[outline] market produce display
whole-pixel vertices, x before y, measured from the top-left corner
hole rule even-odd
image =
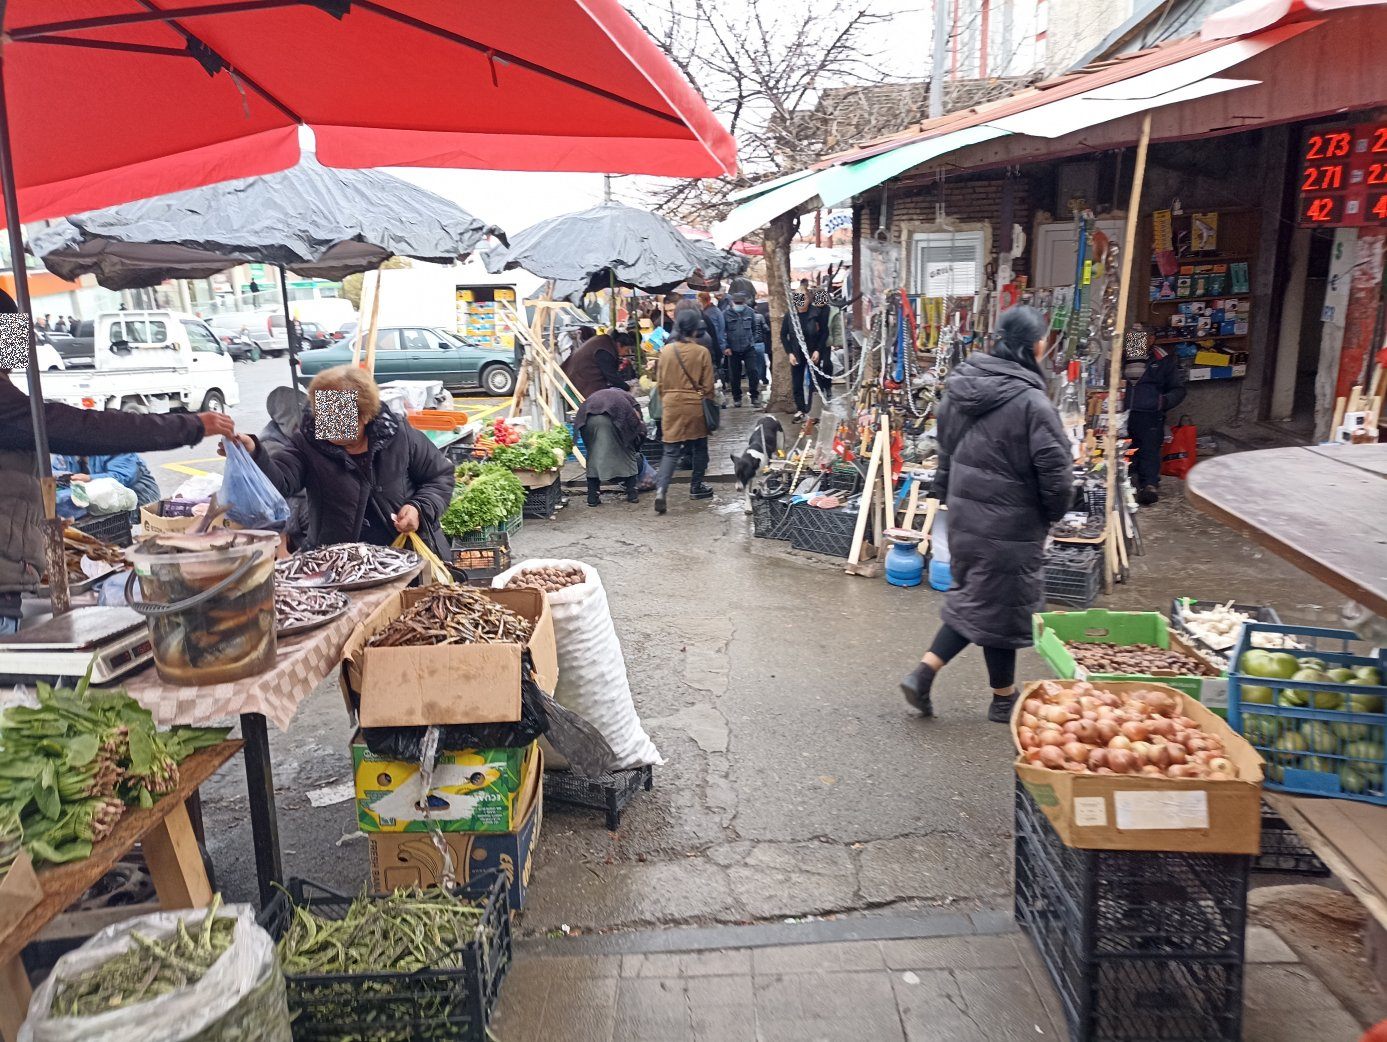
[[[0,815],[15,814],[23,825],[23,844],[37,864],[79,860],[90,855],[93,844],[108,836],[128,805],[147,807],[178,786],[178,763],[195,751],[223,741],[229,729],[177,727],[169,731],[157,731],[151,715],[122,690],[89,690],[81,683],[75,691],[38,684],[38,707],[12,706],[0,714]]]
[[[0,811],[0,880],[8,873],[22,849],[23,829],[18,813],[11,806]]]
[[[561,466],[573,447],[573,438],[566,428],[560,427],[545,431],[525,433],[516,442],[498,444],[490,454],[491,461],[514,470],[527,470],[541,472],[554,470]]]
[[[446,534],[456,537],[465,536],[480,529],[500,525],[521,514],[525,501],[525,488],[509,468],[497,463],[482,464],[466,463],[458,467],[458,484],[451,503],[440,519],[440,526]]]
[[[557,566],[547,566],[535,568],[526,568],[514,574],[506,583],[505,589],[526,588],[539,590],[543,592],[552,592],[585,582],[587,578],[580,569]]]
[[[492,600],[475,589],[453,585],[439,585],[429,588],[427,593],[388,625],[370,638],[366,647],[388,647],[472,643],[527,643],[533,628],[529,620]]]
[[[301,552],[279,561],[275,565],[276,588],[291,585],[355,588],[382,584],[402,576],[418,565],[420,557],[411,551],[362,543],[343,543]]]
[[[385,896],[358,896],[340,919],[319,916],[310,909],[295,904],[289,925],[277,944],[281,965],[286,974],[408,973],[428,969],[461,968],[463,947],[475,940],[484,914],[484,904],[463,899],[437,888],[406,888]]]
[[[230,945],[235,931],[236,919],[218,916],[222,898],[219,893],[214,895],[200,926],[191,934],[184,921],[180,919],[172,937],[160,940],[135,932],[130,935],[135,944],[124,952],[79,976],[63,981],[55,993],[50,1015],[66,1017],[91,1017],[110,1010],[132,1006],[186,987],[199,981]]]
[[[1237,768],[1226,755],[1222,739],[1201,730],[1195,720],[1181,714],[1183,696],[1166,690],[1140,689],[1119,695],[1082,681],[1073,683],[1048,681],[1037,686],[1020,707],[1016,734],[1024,762],[1079,774],[1126,774],[1177,779],[1236,780]]]
[[[496,418],[475,439],[473,445],[474,453],[488,458],[498,447],[517,444],[521,438],[521,433],[509,425],[504,419]]]
[[[116,569],[125,567],[126,562],[123,549],[98,539],[72,526],[64,528],[64,560],[69,583],[77,583],[85,581],[89,578],[81,563],[84,557]],[[41,580],[45,586],[49,580],[46,573]]]
[[[1210,671],[1206,664],[1180,652],[1147,644],[1133,644],[1121,645],[1089,642],[1069,641],[1064,644],[1076,662],[1092,673],[1137,674],[1149,674],[1159,671],[1167,671],[1181,675],[1203,675]]]
[[[1235,609],[1232,601],[1206,609],[1197,609],[1188,603],[1183,606],[1180,617],[1185,629],[1191,636],[1215,650],[1225,651],[1231,649],[1236,642],[1245,623],[1257,621],[1252,615]],[[1293,649],[1301,647],[1293,638],[1283,634],[1259,632],[1253,635],[1254,646],[1269,649]]]
[[[326,623],[338,617],[348,609],[350,602],[345,594],[336,590],[317,587],[277,584],[274,595],[277,628],[281,635],[301,632]]]
[[[1244,653],[1239,663],[1240,672],[1250,677],[1283,681],[1337,684],[1355,687],[1377,687],[1383,685],[1382,671],[1375,666],[1340,667],[1330,668],[1324,660],[1310,655],[1298,655],[1255,648]],[[1361,713],[1382,713],[1384,707],[1383,698],[1372,692],[1317,691],[1307,688],[1277,687],[1244,683],[1240,686],[1241,700],[1246,703],[1282,705],[1323,710],[1340,710]]]

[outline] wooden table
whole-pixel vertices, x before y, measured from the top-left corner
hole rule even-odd
[[[1284,793],[1264,792],[1265,800],[1363,904],[1379,923],[1387,927],[1387,807],[1353,800],[1296,796]]]
[[[1189,473],[1187,495],[1193,505],[1262,545],[1381,617],[1387,618],[1387,444],[1317,446],[1253,451],[1218,457],[1198,465]]]
[[[13,1042],[25,1017],[29,999],[29,986],[21,956],[24,947],[50,922],[104,876],[139,842],[162,908],[173,909],[204,907],[211,901],[212,891],[188,814],[187,801],[207,779],[242,749],[241,741],[227,741],[199,751],[179,764],[179,786],[149,808],[128,808],[109,837],[95,845],[88,859],[45,868],[37,874],[44,897],[0,942],[0,1038]]]

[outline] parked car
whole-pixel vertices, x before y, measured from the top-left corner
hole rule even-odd
[[[51,332],[46,334],[48,341],[62,358],[67,367],[94,367],[94,336],[93,321],[87,320],[78,322],[67,334]]]
[[[260,343],[253,338],[244,316],[234,313],[211,316],[205,320],[206,324],[225,346],[233,361],[258,361],[264,352]]]
[[[484,348],[449,331],[431,327],[381,327],[377,333],[375,372],[380,381],[404,379],[441,381],[449,389],[481,389],[494,396],[510,395],[516,386],[517,369],[513,351]],[[357,336],[334,343],[328,347],[305,351],[298,356],[302,374],[310,377],[325,368],[351,363]]]
[[[316,322],[299,320],[301,340],[299,347],[301,351],[329,346],[332,341],[330,334],[326,327]],[[271,341],[277,350],[288,351],[288,343],[285,327],[285,315],[280,312],[267,315],[266,325]]]
[[[335,341],[346,339],[350,339],[356,332],[358,328],[358,322],[356,320],[345,322],[331,334],[331,339]]]

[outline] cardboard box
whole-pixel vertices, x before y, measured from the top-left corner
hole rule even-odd
[[[43,897],[43,892],[32,865],[31,857],[22,850],[17,856],[8,871],[0,879],[0,942],[12,931],[26,914],[39,904]]]
[[[193,531],[202,521],[202,517],[194,516],[164,516],[166,500],[162,500],[157,503],[140,507],[140,523],[144,534],[184,533]],[[224,515],[210,526],[216,528],[230,528],[235,529],[240,527]]]
[[[424,814],[421,770],[418,762],[398,761],[371,753],[358,732],[351,747],[359,828],[364,832],[428,832],[427,820],[435,821],[444,832],[510,832],[520,820],[517,805],[526,772],[534,769],[535,745],[518,748],[448,750],[439,752],[431,789],[428,793],[429,815]]]
[[[426,587],[402,590],[382,604],[375,613],[358,625],[342,651],[342,672],[348,709],[363,727],[375,727],[507,722],[521,719],[522,645],[511,643],[440,645],[382,648],[366,648],[368,639],[429,592]],[[541,689],[554,691],[559,671],[552,620],[542,591],[527,589],[505,590],[479,589],[479,593],[515,611],[535,623],[529,644]]]
[[[442,837],[451,854],[457,879],[464,884],[484,872],[498,870],[504,873],[509,884],[509,899],[512,912],[523,908],[531,877],[533,852],[541,829],[543,814],[543,756],[537,753],[534,770],[527,773],[520,803],[520,824],[514,832],[499,834],[471,833],[445,833]],[[371,889],[380,892],[408,886],[424,887],[438,884],[442,873],[442,857],[430,836],[413,833],[380,833],[369,836]]]
[[[1171,631],[1164,615],[1152,612],[1113,612],[1102,609],[1090,609],[1086,611],[1036,613],[1033,617],[1033,636],[1036,650],[1060,679],[1147,682],[1169,686],[1199,701],[1220,715],[1227,714],[1227,679],[1205,663],[1205,675],[1180,675],[1164,671],[1146,675],[1091,673],[1077,663],[1065,643],[1069,641],[1126,645],[1142,643],[1178,651],[1202,663],[1203,657],[1180,633]]]
[[[1197,722],[1201,730],[1220,738],[1239,776],[1236,780],[1162,779],[1129,775],[1074,774],[1025,763],[1019,755],[1015,765],[1019,779],[1039,805],[1064,843],[1080,849],[1189,852],[1256,855],[1260,850],[1262,759],[1249,743],[1206,707],[1186,698],[1181,712]],[[1149,683],[1093,682],[1095,687],[1112,692],[1166,687]],[[1016,729],[1025,698],[1040,682],[1027,685],[1012,714],[1013,743],[1019,752]]]

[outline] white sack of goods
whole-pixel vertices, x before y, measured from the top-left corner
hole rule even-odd
[[[583,562],[553,559],[530,559],[494,577],[493,588],[531,587],[544,591],[554,627],[560,679],[554,697],[561,705],[583,717],[600,732],[614,751],[616,770],[664,763],[663,759],[641,725],[630,690],[622,650],[612,622],[604,587],[596,570]]]

